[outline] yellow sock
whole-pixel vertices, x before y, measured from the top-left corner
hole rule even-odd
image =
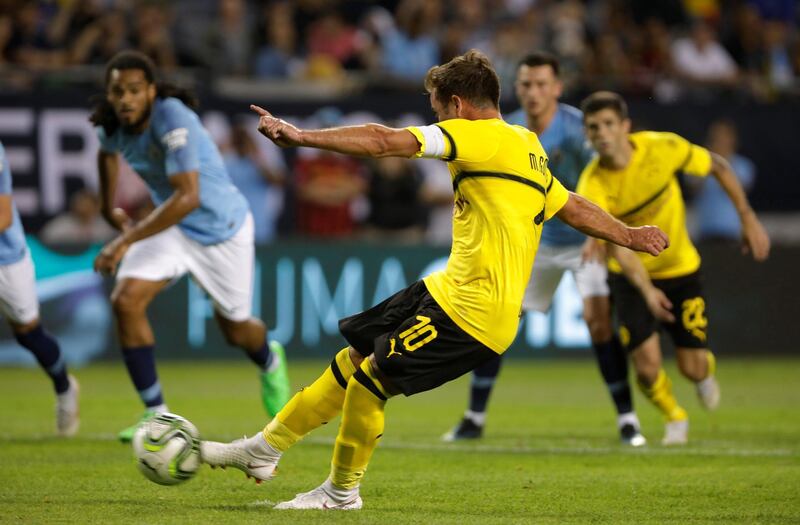
[[[358,486],[384,428],[384,407],[388,397],[383,387],[371,371],[368,361],[365,359],[358,371],[348,385],[344,405],[342,420],[336,440],[331,467],[330,479],[335,486],[348,489]]]
[[[710,377],[715,375],[716,367],[716,360],[714,354],[710,350],[706,350],[707,363],[707,373],[706,377]]]
[[[656,380],[650,388],[640,382],[639,385],[641,390],[645,395],[662,413],[667,421],[679,421],[688,419],[688,415],[684,409],[680,407],[672,393],[672,385],[664,370],[660,369]]]
[[[349,356],[349,347],[337,353],[331,364],[316,381],[296,394],[263,430],[264,437],[271,446],[282,453],[309,432],[335,418],[341,412],[348,382],[356,370]]]

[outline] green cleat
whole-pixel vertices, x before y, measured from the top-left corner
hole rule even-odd
[[[132,440],[134,435],[137,430],[143,423],[157,414],[156,410],[147,409],[141,417],[137,423],[126,428],[119,432],[117,436],[120,442],[125,443],[130,443]]]
[[[277,364],[273,364],[269,370],[262,372],[261,377],[261,387],[262,401],[266,411],[270,417],[274,417],[283,407],[288,401],[290,397],[290,386],[289,382],[284,348],[278,341],[270,341],[269,346],[274,358],[278,360]]]

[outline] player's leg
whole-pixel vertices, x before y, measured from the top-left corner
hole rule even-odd
[[[688,435],[688,414],[677,402],[672,392],[671,381],[663,369],[657,321],[649,311],[641,294],[621,275],[613,274],[608,277],[619,323],[619,340],[623,347],[631,351],[631,356],[640,389],[647,398],[662,414],[666,422],[663,444],[680,444],[686,442]]]
[[[51,379],[56,395],[56,428],[60,436],[72,436],[77,432],[79,425],[78,384],[74,377],[70,376],[58,343],[53,337],[44,330],[39,320],[39,305],[36,293],[34,267],[29,253],[17,263],[0,266],[0,311],[7,319],[18,343],[32,353],[41,367]]]
[[[291,393],[284,347],[277,340],[269,341],[266,326],[261,320],[253,317],[241,321],[237,321],[226,318],[217,311],[215,315],[219,326],[229,344],[243,349],[248,357],[260,370],[262,402],[266,411],[270,417],[274,417],[290,398]]]
[[[469,406],[462,419],[456,426],[442,436],[442,440],[446,442],[467,439],[476,439],[482,437],[483,429],[485,425],[487,408],[489,399],[502,365],[502,356],[498,355],[475,369],[471,376]]]
[[[672,383],[663,368],[662,363],[659,337],[658,333],[654,332],[632,352],[631,356],[636,372],[638,383],[642,392],[652,404],[658,408],[665,420],[665,434],[661,443],[667,445],[685,444],[688,439],[688,414],[678,403],[672,392]]]
[[[155,341],[152,329],[147,316],[147,308],[156,295],[168,284],[168,280],[154,281],[131,278],[123,278],[116,283],[111,295],[111,301],[124,362],[130,378],[145,408],[144,412],[139,422],[119,432],[118,437],[122,442],[129,442],[141,422],[156,413],[164,412],[168,410],[164,399],[155,364]]]
[[[460,376],[496,354],[466,334],[451,321],[429,295],[420,304],[419,310],[392,332],[376,339],[374,353],[364,361],[348,385],[344,404],[342,420],[337,437],[329,476],[322,485],[307,493],[299,494],[293,500],[278,504],[277,509],[356,509],[361,507],[359,486],[378,441],[383,436],[385,403],[389,396],[399,393],[410,395],[432,389]]]
[[[708,348],[708,323],[705,300],[702,287],[702,278],[699,272],[687,276],[673,279],[667,291],[669,299],[673,303],[676,322],[668,328],[676,347],[677,363],[682,374],[696,385],[698,396],[705,409],[713,410],[718,407],[720,399],[720,389],[715,376],[716,362],[715,357]]]
[[[442,436],[442,441],[451,442],[464,439],[476,439],[481,437],[485,426],[488,403],[501,368],[502,358],[498,355],[476,368],[473,372],[470,384],[470,392],[468,408],[457,425]],[[562,278],[566,268],[558,258],[558,248],[542,246],[539,250],[523,299],[523,311],[537,311],[545,313],[549,310],[553,296]]]
[[[370,309],[340,321],[339,325],[341,333],[351,345],[338,352],[331,363],[317,380],[294,395],[263,431],[250,438],[229,444],[210,442],[202,442],[201,453],[204,461],[212,466],[232,466],[259,480],[270,479],[280,455],[308,433],[338,416],[342,409],[348,384],[365,357],[373,352],[376,337],[394,329],[414,311],[422,293],[428,292],[419,281]]]
[[[623,443],[635,446],[642,446],[647,443],[640,431],[640,425],[634,409],[628,375],[628,355],[613,330],[609,285],[607,281],[608,275],[605,265],[595,261],[583,262],[580,251],[576,249],[572,255],[570,265],[579,292],[583,300],[583,316],[588,328],[595,357],[600,371],[617,412],[617,426]]]
[[[127,371],[145,407],[145,411],[137,423],[120,431],[117,437],[124,442],[129,442],[141,422],[156,413],[168,411],[157,374],[155,363],[155,341],[153,332],[147,316],[147,308],[156,295],[172,281],[186,273],[186,253],[184,237],[176,225],[155,235],[134,243],[126,253],[121,262],[116,275],[116,283],[111,295],[111,301],[116,323],[118,337]]]
[[[262,403],[269,416],[274,417],[287,402],[291,393],[284,349],[278,341],[269,341],[266,327],[262,321],[252,316],[255,250],[253,236],[253,219],[249,213],[240,229],[230,238],[220,243],[207,246],[184,237],[186,263],[191,276],[212,299],[215,307],[215,318],[228,343],[243,349],[248,357],[259,369]]]

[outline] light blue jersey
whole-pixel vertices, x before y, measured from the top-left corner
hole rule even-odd
[[[0,233],[0,265],[8,265],[19,261],[25,256],[27,248],[24,233],[18,212],[12,198],[12,221],[9,227]],[[0,141],[0,195],[12,195],[12,184],[10,168],[2,143]]]
[[[556,178],[570,191],[574,191],[581,173],[595,153],[585,137],[583,129],[582,113],[574,107],[564,104],[559,104],[555,116],[545,131],[537,136],[549,157],[548,167]],[[584,235],[554,217],[545,223],[542,233],[541,244],[551,246],[571,246],[584,243]],[[506,119],[508,123],[527,127],[527,116],[522,108],[508,115]]]
[[[168,177],[184,172],[199,171],[200,206],[182,219],[178,225],[187,236],[205,245],[215,244],[227,240],[235,234],[243,223],[248,212],[248,204],[244,197],[231,182],[218,149],[194,112],[176,98],[159,99],[154,103],[148,128],[140,134],[128,134],[121,127],[108,137],[101,126],[96,127],[102,151],[110,153],[120,152],[130,166],[139,174],[149,189],[154,205],[159,206],[174,193]]]

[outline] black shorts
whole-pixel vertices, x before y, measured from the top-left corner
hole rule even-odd
[[[706,303],[702,287],[702,278],[699,271],[689,275],[670,279],[653,279],[653,285],[662,290],[673,305],[672,312],[676,320],[674,323],[665,323],[658,320],[653,316],[640,292],[623,275],[610,273],[609,282],[613,304],[616,314],[620,341],[626,349],[633,350],[659,329],[666,330],[676,347],[703,349],[708,348],[707,331]]]
[[[472,370],[498,354],[459,328],[432,298],[423,281],[418,281],[370,309],[339,321],[339,328],[342,335],[355,350],[366,357],[374,353],[379,368],[403,394],[407,396],[435,388]]]

